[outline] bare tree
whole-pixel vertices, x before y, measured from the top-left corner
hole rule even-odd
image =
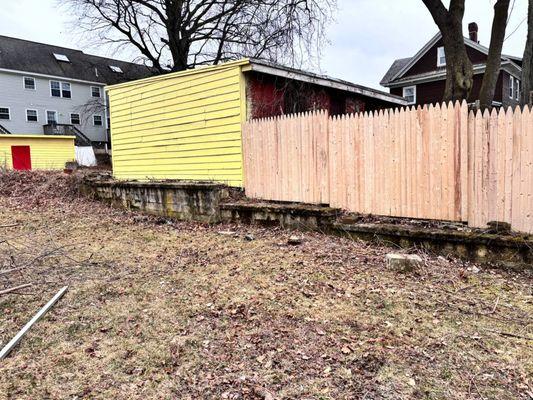
[[[479,97],[481,109],[486,109],[491,107],[494,98],[496,86],[501,66],[501,59],[502,51],[508,19],[510,0],[498,0],[494,6],[494,17],[492,26],[490,46],[486,66]]]
[[[335,5],[335,0],[66,0],[79,28],[97,36],[99,43],[109,43],[134,49],[141,54],[141,58],[161,73],[182,70],[203,64],[214,64],[242,57],[254,57],[281,62],[295,61],[299,58],[308,59],[310,54],[316,54],[324,37],[324,28],[331,18]]]
[[[430,12],[442,35],[445,50],[447,75],[446,87],[443,101],[451,101],[467,99],[471,91],[473,83],[473,66],[467,54],[464,41],[462,24],[465,10],[465,0],[450,0],[449,10],[445,7],[441,0],[422,0]]]
[[[522,104],[531,104],[531,94],[533,90],[533,0],[529,0],[528,13],[528,25],[527,29],[528,33],[523,58],[522,81]]]

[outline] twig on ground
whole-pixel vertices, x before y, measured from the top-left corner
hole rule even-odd
[[[13,287],[6,289],[0,291],[0,295],[2,295],[18,291],[19,290],[32,286],[32,285],[30,282],[29,284],[25,284],[14,287]]]
[[[22,270],[24,268],[20,267],[18,268],[13,268],[4,270],[0,270],[0,275],[5,275]]]
[[[499,331],[485,328],[485,330],[492,333],[498,334],[502,336],[511,337],[520,339],[524,339],[529,341],[533,341],[533,337],[525,336],[520,335],[512,333]]]
[[[469,374],[470,382],[473,386],[478,394],[482,400],[485,400],[485,398],[480,391],[480,390],[474,378],[476,377]]]
[[[4,228],[15,227],[20,225],[19,223],[16,223],[12,224],[0,225],[0,228]]]
[[[499,294],[496,300],[495,304],[491,312],[491,314],[494,314],[498,305],[500,298]]]

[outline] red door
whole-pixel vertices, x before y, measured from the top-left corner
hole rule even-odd
[[[13,169],[18,170],[31,170],[31,161],[30,146],[11,146],[12,158]]]

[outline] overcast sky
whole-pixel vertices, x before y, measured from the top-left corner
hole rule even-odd
[[[378,88],[380,80],[394,59],[412,56],[437,32],[437,28],[421,0],[338,0],[339,8],[335,23],[330,26],[328,33],[330,44],[324,48],[321,64],[321,71],[331,76]],[[83,42],[78,35],[72,33],[69,16],[65,16],[63,10],[57,8],[57,0],[2,0],[3,8],[0,18],[0,34],[36,41],[84,50]],[[518,28],[505,42],[504,53],[522,56],[525,44],[526,28],[527,0],[515,0],[507,34]],[[488,45],[492,20],[494,0],[466,0],[465,35],[468,22],[476,21],[479,26],[481,44]],[[88,53],[106,56],[113,56],[108,49],[89,49]]]

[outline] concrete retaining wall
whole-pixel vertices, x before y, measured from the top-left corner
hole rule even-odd
[[[229,189],[224,185],[212,183],[170,182],[142,182],[130,181],[126,182],[116,181],[86,180],[82,185],[82,192],[117,207],[140,211],[155,215],[173,218],[186,221],[197,221],[207,223],[215,223],[220,221],[220,200],[229,196]]]
[[[437,254],[450,255],[467,260],[509,267],[533,269],[533,236],[508,233],[504,234],[494,234],[487,231],[471,229],[461,224],[442,223],[418,220],[418,222],[401,219],[388,221],[387,218],[375,218],[375,223],[365,222],[364,218],[357,217],[353,220],[348,216],[341,217],[341,211],[333,208],[301,204],[287,204],[245,201],[228,202],[230,196],[235,197],[233,190],[221,184],[185,182],[125,182],[94,178],[84,180],[81,191],[114,206],[180,220],[213,223],[223,222],[277,226],[290,229],[310,230],[388,244],[394,244],[404,248],[417,247]]]

